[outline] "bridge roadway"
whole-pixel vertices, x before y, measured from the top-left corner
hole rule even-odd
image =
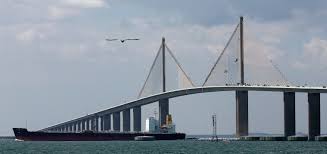
[[[46,128],[45,128],[40,131],[63,131],[63,127],[76,123],[83,121],[82,128],[84,128],[85,121],[92,118],[97,117],[103,117],[107,115],[113,115],[113,125],[118,125],[116,121],[120,121],[120,115],[117,115],[117,113],[123,112],[123,115],[130,115],[126,113],[131,109],[138,109],[140,115],[140,107],[144,105],[171,98],[187,95],[212,92],[227,91],[246,92],[245,101],[243,104],[246,104],[246,113],[242,113],[236,117],[242,118],[246,117],[245,122],[244,130],[238,130],[240,136],[247,135],[248,128],[247,109],[247,103],[248,91],[256,91],[279,92],[284,92],[284,101],[290,101],[295,103],[295,92],[308,93],[308,100],[310,104],[310,94],[318,94],[319,97],[312,97],[315,101],[320,103],[320,97],[320,93],[327,93],[327,87],[313,87],[275,86],[245,86],[240,85],[238,86],[218,86],[198,87],[169,91],[163,93],[157,94],[142,98],[132,101],[104,110],[65,122]],[[291,114],[291,119],[285,122],[290,122],[294,123],[291,129],[294,129],[290,135],[295,135],[295,110],[293,116]],[[81,130],[80,125],[78,126],[75,125],[68,129],[64,129],[67,131],[77,130]],[[120,126],[117,127],[113,129],[119,131]],[[287,107],[294,110],[296,108],[291,106]],[[290,98],[287,94],[285,97],[285,93],[291,94]],[[91,125],[95,122],[91,119]],[[242,99],[244,98],[239,98],[242,105]],[[130,122],[129,117],[126,122]],[[138,131],[140,131],[140,126],[138,126]],[[238,103],[238,96],[236,96],[237,101]],[[319,115],[320,113],[320,105],[319,106]],[[98,127],[97,121],[95,126]],[[138,123],[140,123],[140,119],[138,119]],[[130,127],[129,123],[126,127]],[[320,120],[320,116],[317,120],[321,121]],[[242,125],[241,123],[238,122],[236,123]],[[242,126],[236,126],[239,127],[242,129]],[[129,128],[125,129],[122,130],[129,130]],[[89,124],[87,121],[87,128]],[[238,113],[243,111],[237,111]],[[321,126],[319,121],[319,127]],[[319,133],[320,135],[320,128],[319,128]],[[246,132],[242,134],[242,131]],[[310,105],[309,106],[309,112],[310,110]],[[318,98],[318,100],[314,99]],[[317,116],[316,114],[313,116]],[[135,120],[134,123],[135,126]],[[95,129],[98,130],[98,128]],[[287,132],[284,133],[287,134]]]

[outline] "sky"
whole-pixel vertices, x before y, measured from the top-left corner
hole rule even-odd
[[[326,86],[327,64],[327,20],[326,1],[322,0],[305,1],[263,0],[240,1],[234,0],[207,0],[195,1],[181,0],[177,1],[109,0],[0,0],[0,124],[0,135],[13,135],[12,127],[27,127],[32,130],[36,130],[65,121],[112,107],[137,98],[161,43],[161,38],[165,36],[168,45],[192,80],[197,86],[201,85],[236,26],[240,16],[244,16],[245,36],[245,51],[246,63],[264,64],[262,53],[265,53],[294,85]],[[211,114],[217,114],[218,126],[218,134],[235,134],[235,107],[234,92],[217,92],[193,95],[170,99],[170,109],[178,131],[190,134],[211,134]],[[281,93],[265,92],[249,92],[249,132],[283,134],[283,99]],[[296,96],[296,132],[307,133],[307,95],[299,92]],[[321,132],[327,134],[327,96],[321,94]],[[153,116],[153,111],[159,108],[155,102],[142,108],[143,122],[147,116]],[[128,38],[126,37],[140,38],[140,41],[131,41],[123,44],[119,42],[106,42],[104,38]]]

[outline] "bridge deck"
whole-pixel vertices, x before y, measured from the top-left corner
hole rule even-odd
[[[209,86],[207,87],[196,87],[192,88],[169,91],[162,93],[153,95],[135,100],[104,110],[85,116],[78,118],[62,123],[43,129],[41,130],[47,130],[61,126],[65,125],[66,124],[72,123],[96,116],[101,116],[109,114],[116,112],[118,112],[135,107],[146,105],[151,103],[156,102],[162,99],[171,98],[187,95],[195,94],[200,93],[214,92],[225,91],[257,91],[280,92],[293,92],[316,93],[327,93],[327,88],[325,87],[303,87],[281,86]]]

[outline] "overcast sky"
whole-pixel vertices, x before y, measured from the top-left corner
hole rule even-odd
[[[0,0],[0,135],[13,135],[11,127],[25,127],[26,120],[29,129],[35,130],[111,107],[137,98],[161,42],[161,37],[166,36],[166,42],[195,84],[201,85],[238,22],[240,15],[245,17],[245,52],[248,63],[262,59],[258,53],[264,53],[269,56],[290,81],[297,85],[326,85],[327,65],[327,13],[325,0],[302,1],[266,0],[237,1],[233,0],[203,0],[199,1],[179,0],[153,1],[138,0]],[[171,111],[178,130],[190,134],[211,134],[211,115],[217,113],[219,135],[235,133],[235,97],[233,92],[207,93],[171,99]],[[249,101],[249,114],[250,132],[283,133],[283,99],[281,93],[257,92],[250,92]],[[296,94],[296,131],[307,133],[307,94]],[[327,133],[327,97],[322,95],[321,107],[322,133]],[[118,42],[105,42],[106,37],[136,37],[142,40],[122,44]],[[153,110],[158,108],[156,104],[143,107],[143,118],[153,115]]]

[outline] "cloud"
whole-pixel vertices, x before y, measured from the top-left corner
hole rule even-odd
[[[29,28],[22,31],[18,32],[17,31],[16,38],[18,41],[27,42],[31,42],[37,39],[44,39],[46,37],[45,33],[43,33],[41,29],[33,28]],[[46,26],[45,28],[43,24],[43,29],[46,28]]]
[[[310,69],[310,71],[325,69],[327,66],[327,61],[326,63],[327,55],[327,40],[319,37],[313,37],[303,44],[302,51],[298,58],[292,65],[293,68],[304,71]],[[314,66],[316,67],[311,67]]]
[[[80,12],[79,10],[71,8],[60,7],[56,6],[51,6],[50,8],[49,6],[49,10],[48,8],[50,18],[56,19],[60,19],[65,17],[78,15]]]
[[[41,34],[37,32],[33,29],[28,29],[30,30],[27,30],[17,34],[16,37],[18,40],[28,42],[32,41],[36,38],[38,37],[42,37],[42,34]]]
[[[305,58],[309,60],[310,61],[314,61],[320,65],[324,65],[325,66],[327,65],[326,61],[327,57],[327,40],[326,40],[319,38],[314,37],[308,42],[304,44],[303,49],[304,54]]]
[[[107,6],[107,3],[103,0],[62,0],[61,3],[71,7],[88,8],[98,8]]]
[[[109,6],[108,5],[105,1],[101,0],[63,0],[61,1],[48,7],[48,10],[50,18],[55,19],[61,19],[67,17],[75,16],[80,14],[83,9],[100,8]]]

